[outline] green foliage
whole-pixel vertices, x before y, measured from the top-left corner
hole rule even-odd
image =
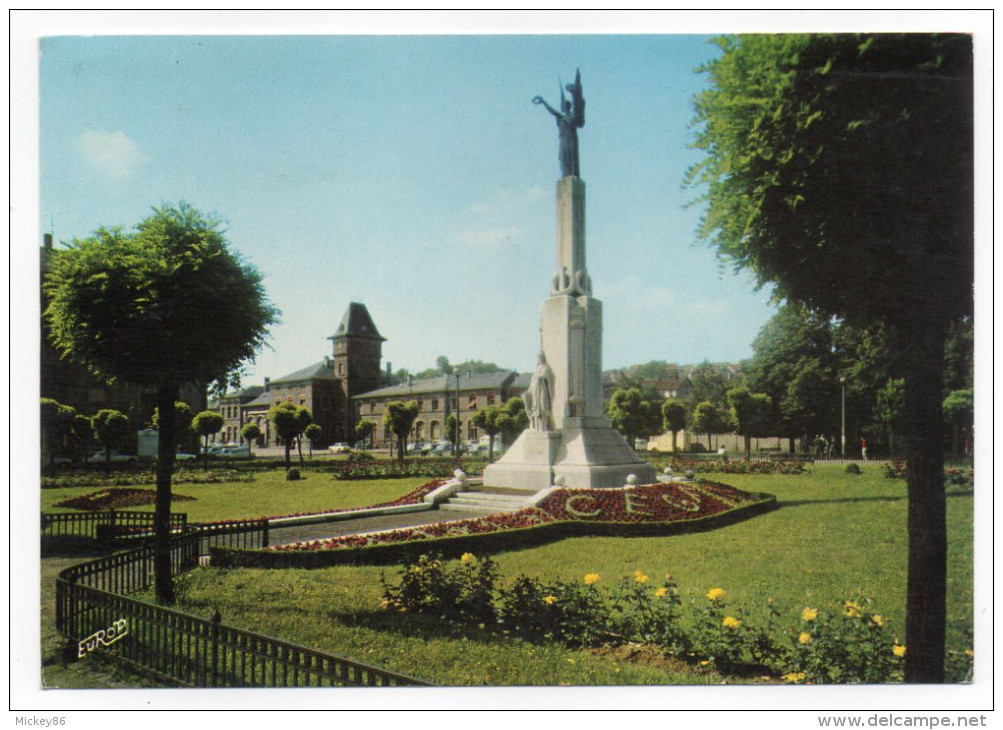
[[[676,449],[676,434],[685,428],[688,414],[685,404],[680,401],[672,399],[667,399],[662,404],[661,410],[662,420],[662,428],[671,433],[672,439],[673,454]]]
[[[403,464],[408,435],[419,412],[419,407],[416,401],[405,403],[401,401],[392,401],[387,404],[384,412],[383,423],[397,438],[398,463]]]
[[[191,424],[194,417],[192,407],[184,401],[176,400],[174,404],[175,410],[174,435],[174,447],[184,443],[187,438],[191,433]],[[151,428],[160,430],[160,423],[159,408],[155,408],[151,420]]]
[[[525,403],[521,397],[512,397],[497,410],[496,425],[505,443],[510,444],[517,438],[520,433],[528,427],[529,421],[525,408]]]
[[[250,448],[262,435],[260,427],[256,423],[250,422],[244,425],[241,429],[241,436],[248,444]]]
[[[737,433],[745,438],[745,450],[747,459],[751,454],[751,436],[770,436],[773,425],[772,414],[772,404],[768,395],[760,393],[751,393],[747,387],[742,386],[728,391],[727,400],[731,408],[731,420]]]
[[[399,586],[388,585],[381,573],[383,592],[382,606],[403,612],[421,612],[433,614],[444,620],[479,623],[494,622],[496,618],[494,602],[495,585],[498,575],[497,565],[489,557],[478,559],[466,552],[460,560],[458,565],[449,570],[440,560],[423,554],[416,562],[402,567]]]
[[[200,436],[207,438],[211,435],[219,432],[222,428],[225,422],[223,417],[219,412],[211,410],[207,410],[198,413],[192,418],[191,425],[193,431]]]
[[[691,376],[691,389],[687,395],[686,402],[691,411],[700,403],[706,401],[720,407],[725,407],[726,403],[727,380],[723,372],[705,359],[694,370]]]
[[[119,411],[111,409],[101,409],[91,419],[94,437],[104,448],[106,455],[106,460],[110,460],[110,454],[111,450],[120,446],[125,442],[129,435],[130,425],[128,417]]]
[[[285,477],[286,481],[297,481],[303,478],[299,469],[294,467],[290,467],[286,471]]]
[[[711,434],[727,433],[731,427],[730,415],[725,408],[709,401],[704,401],[699,403],[694,407],[690,417],[691,429],[696,433],[704,433],[708,435],[708,450],[710,450],[710,438]]]
[[[857,475],[861,474],[860,466],[855,463],[846,464],[845,473]]]
[[[68,438],[77,434],[76,422],[77,414],[75,409],[49,398],[40,398],[40,423],[51,463],[57,453],[62,452],[64,443]],[[89,418],[86,426],[89,426]]]
[[[372,421],[366,420],[361,420],[356,426],[355,433],[356,431],[356,438],[360,441],[369,441],[376,428],[376,424]]]
[[[639,388],[630,388],[614,390],[607,408],[607,414],[613,422],[614,428],[621,432],[632,446],[637,438],[646,438],[661,431],[662,423],[661,402],[646,399]]]
[[[267,416],[272,423],[276,433],[284,441],[284,456],[287,468],[289,467],[292,442],[297,439],[311,420],[310,410],[288,401],[276,404],[269,409]]]
[[[472,420],[475,426],[484,431],[489,438],[489,461],[493,459],[494,437],[501,431],[501,427],[498,422],[501,412],[498,406],[494,405],[490,405],[475,411]]]

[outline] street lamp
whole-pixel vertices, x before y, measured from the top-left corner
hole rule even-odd
[[[452,435],[453,447],[453,453],[454,457],[459,457],[460,414],[460,402],[459,398],[460,378],[461,372],[457,369],[454,374],[456,380],[454,417],[455,421],[454,426],[454,430]]]
[[[845,422],[846,418],[845,397],[845,377],[841,376],[840,379],[842,399],[841,426],[841,458],[845,460],[846,434],[846,426]]]

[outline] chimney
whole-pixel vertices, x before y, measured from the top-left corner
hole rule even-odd
[[[386,364],[386,378],[389,380],[392,376],[392,364],[389,360]]]
[[[51,251],[53,247],[53,237],[52,233],[43,233],[43,241],[44,247],[47,251]]]
[[[264,381],[264,390],[267,391],[270,389],[270,378],[265,376]]]

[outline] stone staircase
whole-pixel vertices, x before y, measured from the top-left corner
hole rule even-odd
[[[486,514],[494,514],[508,512],[513,512],[528,506],[529,502],[537,492],[499,487],[471,486],[468,490],[458,493],[439,505],[439,510],[452,511],[474,512]]]

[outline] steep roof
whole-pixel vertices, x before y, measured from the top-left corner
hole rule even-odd
[[[421,394],[455,392],[457,388],[457,378],[453,375],[441,375],[431,378],[421,379],[381,388],[354,396],[359,399],[397,396],[402,397],[409,397]],[[494,389],[499,390],[513,379],[516,374],[510,370],[491,373],[465,374],[460,376],[458,386],[461,393],[475,390]]]
[[[329,339],[345,336],[349,336],[386,341],[379,333],[365,305],[357,302],[352,302],[346,311],[335,333]]]
[[[274,379],[270,381],[272,385],[295,381],[312,380],[337,380],[329,364],[327,359],[301,369],[279,378]]]

